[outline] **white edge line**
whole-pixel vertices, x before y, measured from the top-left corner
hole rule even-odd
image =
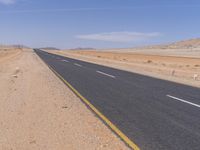
[[[82,67],[82,65],[75,63],[73,64],[80,67]]]
[[[192,105],[197,107],[200,108],[200,105],[190,102],[180,98],[175,97],[170,95],[166,95],[166,96],[179,101]]]
[[[96,72],[101,74],[112,78],[117,78],[114,76],[100,71],[96,71]]]

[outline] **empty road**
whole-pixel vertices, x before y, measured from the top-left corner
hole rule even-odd
[[[68,82],[83,96],[116,126],[121,131],[142,150],[200,150],[200,89],[176,83],[158,79],[138,74],[111,68],[78,60],[52,54],[38,50],[34,50],[46,64],[47,64]]]

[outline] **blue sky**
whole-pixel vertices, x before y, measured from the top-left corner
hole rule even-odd
[[[165,43],[181,40],[200,37],[200,1],[198,0],[117,0],[0,0],[0,44],[23,44],[32,47],[37,47],[52,46],[60,48],[92,47],[99,48],[108,48],[131,47],[143,45]]]

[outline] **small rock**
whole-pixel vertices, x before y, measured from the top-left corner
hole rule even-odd
[[[66,106],[61,107],[64,109],[69,108]]]
[[[34,140],[29,142],[31,143],[29,144],[36,144],[36,141]]]
[[[20,68],[18,66],[17,68],[16,66],[15,71],[16,74],[20,72]]]
[[[18,76],[16,75],[11,75],[15,78],[18,78]]]
[[[172,76],[176,75],[175,74],[175,70],[172,70],[171,73]]]
[[[198,78],[198,74],[194,74],[193,77],[194,80],[197,80]]]

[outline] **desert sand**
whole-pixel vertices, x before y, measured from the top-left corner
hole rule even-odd
[[[14,49],[16,50],[4,51],[0,51],[0,107],[1,105],[0,114],[0,149],[3,150],[85,150],[104,149],[108,150],[112,149],[119,150],[124,150],[128,149],[125,144],[102,123],[68,88],[57,78],[41,60],[31,49]]]
[[[148,48],[150,49],[131,49],[133,50],[127,49],[121,49],[113,50],[115,49],[103,50],[77,50],[49,51],[48,52],[65,56],[86,61],[102,65],[109,66],[115,68],[124,70],[149,76],[180,83],[189,85],[191,86],[200,87],[200,54],[200,50],[195,50],[183,49],[185,50],[179,49],[171,49],[167,50],[159,49],[155,49]]]
[[[0,62],[2,62],[13,58],[21,53],[23,51],[21,49],[13,48],[1,48],[0,46]]]

